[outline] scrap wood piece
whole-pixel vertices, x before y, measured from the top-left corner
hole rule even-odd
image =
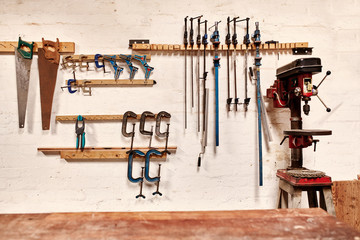
[[[123,119],[123,115],[82,115],[83,118],[87,121],[120,121]],[[59,115],[61,116],[56,116],[55,120],[61,122],[76,121],[78,115]],[[141,116],[141,114],[137,114],[137,120],[140,120]],[[156,119],[157,115],[156,113],[154,119]]]
[[[186,50],[184,45],[174,44],[133,44],[132,47],[133,50],[141,50],[164,51],[182,51]],[[294,48],[307,48],[309,44],[307,43],[309,42],[296,42],[294,43],[273,43],[267,44],[265,43],[260,45],[260,49],[263,50],[290,50]],[[246,49],[246,45],[244,44],[239,44],[236,46],[236,50],[241,51],[245,51]],[[218,49],[219,50],[227,50],[229,46],[225,45],[220,45]],[[192,49],[187,47],[187,51],[196,51],[198,50],[198,46],[194,45]],[[249,50],[255,50],[256,46],[252,43],[250,44],[249,45]],[[214,50],[214,47],[211,45],[207,45],[207,50]],[[204,49],[204,45],[200,45],[200,50]],[[233,45],[230,45],[230,50],[235,48]]]
[[[157,83],[156,82],[155,80],[145,79],[120,79],[116,80],[112,79],[88,79],[80,80],[76,79],[76,82],[71,82],[71,87],[92,87],[113,86],[152,86]],[[65,85],[67,85],[69,80],[65,80]]]
[[[333,197],[335,208],[337,218],[347,223],[354,228],[360,231],[360,180],[354,180],[352,181],[334,181],[332,188]]]
[[[18,46],[18,42],[16,41],[0,41],[0,53],[10,53],[8,54],[14,53],[14,49]],[[60,42],[59,54],[60,53],[74,53],[75,51],[75,43],[73,42]],[[43,47],[43,43],[41,42],[36,42],[34,43],[33,52],[36,53],[37,53],[39,48],[41,48]]]

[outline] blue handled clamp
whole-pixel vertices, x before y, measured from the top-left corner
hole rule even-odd
[[[109,55],[104,55],[104,59],[110,62],[113,67],[115,72],[114,73],[114,79],[117,80],[119,78],[120,74],[123,70],[123,68],[117,65],[116,60],[116,55],[111,56]]]
[[[103,68],[104,66],[104,64],[102,65],[99,64],[99,59],[98,61],[99,57],[103,57],[102,56],[101,54],[96,54],[94,58],[95,66],[98,68]]]
[[[134,58],[135,60],[140,61],[140,62],[143,66],[145,70],[145,78],[146,80],[149,79],[150,74],[154,69],[154,68],[149,66],[146,61],[146,55],[141,56],[139,55],[135,55]]]
[[[67,86],[69,93],[73,94],[73,93],[77,92],[76,88],[75,90],[72,89],[72,83],[74,83],[73,85],[76,85],[76,79],[68,79],[67,84]]]
[[[125,61],[129,68],[130,72],[130,77],[128,77],[132,80],[133,79],[135,74],[138,70],[138,67],[134,66],[132,62],[131,61],[132,55],[130,55],[120,54],[119,56]]]

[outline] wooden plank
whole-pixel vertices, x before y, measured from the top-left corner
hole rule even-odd
[[[10,53],[8,54],[14,53],[14,47],[16,47],[18,46],[18,42],[16,41],[0,41],[0,53]],[[75,43],[73,42],[60,42],[60,46],[59,53],[74,53],[75,51]],[[42,42],[35,42],[33,50],[34,54],[38,52],[38,48],[42,48],[43,46]]]
[[[60,151],[60,157],[67,160],[91,160],[112,159],[127,159],[129,154],[125,153],[129,150],[86,150],[82,151],[78,150],[64,150]],[[165,152],[162,156],[152,155],[151,156],[152,160],[153,158],[160,159],[166,159],[167,155]],[[145,152],[149,149],[135,149]],[[137,155],[136,156],[135,158],[144,158]]]
[[[308,42],[297,42],[293,43],[286,43],[270,44],[266,44],[264,43],[260,45],[260,49],[269,51],[284,50],[290,50],[294,48],[301,47],[308,47]],[[184,45],[170,44],[166,48],[158,49],[159,44],[133,44],[132,50],[141,50],[164,51],[184,51],[185,49]],[[245,51],[246,49],[246,45],[244,44],[238,44],[237,46],[237,50],[241,51]],[[226,51],[228,47],[227,45],[219,45],[219,51]],[[255,45],[251,42],[248,49],[256,50],[254,49],[256,49]],[[213,45],[209,44],[207,46],[207,50],[214,50],[214,49]],[[231,50],[235,47],[231,43],[230,47],[230,51]],[[193,50],[196,51],[198,47],[195,44]],[[200,50],[204,49],[204,45],[200,45]],[[191,50],[190,46],[186,49],[191,52]]]
[[[327,212],[331,215],[336,216],[336,213],[334,207],[332,195],[331,191],[331,187],[324,187],[323,187],[321,192],[320,190],[320,195],[321,199],[323,196],[323,201],[325,204],[326,208],[322,208],[327,210]]]
[[[94,62],[95,58],[95,55],[89,54],[91,55],[86,54],[82,54],[80,55],[65,55],[62,57],[62,61],[66,63],[71,62],[76,62],[74,63],[83,62]],[[120,58],[119,54],[102,54],[103,56],[106,55],[111,56],[116,55],[116,60],[120,61],[120,60],[124,61],[124,59]],[[149,54],[142,54],[146,56],[146,60],[149,61],[151,60],[151,55]],[[99,57],[99,61],[103,61],[103,57]],[[133,59],[136,54],[131,54]],[[129,54],[123,54],[126,55],[131,55]]]
[[[333,197],[335,208],[337,218],[347,223],[351,226],[360,231],[360,180],[355,180],[353,181],[334,181],[332,189]]]
[[[184,212],[98,212],[76,213],[53,213],[31,214],[0,214],[0,225],[1,231],[0,240],[23,239],[118,239],[126,240],[131,239],[170,239],[174,240],[207,239],[357,239],[360,234],[342,222],[327,214],[321,209],[314,208],[310,209],[287,209],[265,210],[219,211]]]
[[[120,86],[118,87],[125,86],[129,87],[134,86],[152,86],[157,83],[156,82],[155,80],[137,79],[132,79],[134,80],[128,79],[120,79],[116,80],[112,79],[86,79],[82,80],[76,80],[76,86],[73,82],[71,87],[99,87],[116,86]],[[64,84],[67,85],[67,79]]]
[[[82,115],[85,120],[88,121],[120,121],[123,119],[123,115]],[[70,121],[76,121],[78,115],[58,115],[60,116],[56,116],[55,121],[63,122]],[[140,120],[141,116],[141,114],[137,114],[137,120]],[[155,119],[157,115],[156,113],[154,119]]]
[[[135,50],[151,50],[151,45],[149,44],[132,44],[132,49]]]
[[[39,148],[37,149],[45,154],[60,154],[61,159],[72,160],[103,160],[116,159],[120,160],[128,159],[128,155],[127,151],[131,148],[85,148],[82,152],[80,149],[70,148]],[[151,158],[162,159],[166,159],[167,155],[165,152],[162,156],[152,155]],[[137,149],[145,153],[151,149],[146,147],[141,148],[136,147],[133,149]],[[176,152],[177,147],[168,147],[168,151],[172,152]],[[165,147],[155,148],[160,151],[164,151]],[[138,159],[145,158],[143,157],[137,156],[134,158]]]
[[[74,148],[65,148],[53,147],[51,148],[38,148],[37,150],[44,153],[45,154],[60,154],[61,151],[75,151],[78,149]],[[101,151],[110,150],[108,151],[121,150],[127,151],[131,148],[127,147],[85,147],[84,150],[88,151],[92,150],[96,151],[101,150]],[[171,152],[175,152],[177,149],[177,147],[175,146],[169,146],[168,149]],[[134,149],[141,149],[145,151],[149,150],[149,148],[147,147],[134,147]],[[157,147],[158,151],[162,151],[166,149],[163,147]]]

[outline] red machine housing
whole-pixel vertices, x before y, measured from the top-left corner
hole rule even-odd
[[[275,80],[273,85],[267,89],[267,98],[273,99],[273,106],[276,108],[282,108],[289,107],[288,104],[291,98],[298,97],[311,97],[313,94],[312,73],[304,73],[297,75],[293,76],[286,79],[279,79]]]

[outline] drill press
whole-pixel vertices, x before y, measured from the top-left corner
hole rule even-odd
[[[291,115],[290,119],[291,125],[291,129],[284,132],[284,138],[281,144],[288,138],[291,151],[291,161],[290,166],[286,169],[279,169],[276,174],[279,178],[288,182],[294,186],[304,184],[308,186],[314,185],[318,186],[323,184],[327,185],[331,185],[331,178],[323,172],[319,171],[310,170],[303,167],[303,149],[308,147],[314,144],[314,152],[316,149],[316,143],[320,141],[313,138],[313,136],[326,135],[332,135],[332,130],[302,129],[301,106],[304,101],[303,110],[304,114],[308,115],[310,111],[310,107],[308,103],[313,96],[317,96],[325,107],[327,112],[331,111],[318,96],[318,88],[325,79],[331,72],[327,71],[325,76],[320,83],[316,86],[312,84],[312,75],[319,73],[322,71],[321,58],[302,58],[294,61],[284,66],[277,69],[276,73],[277,79],[271,87],[267,89],[267,98],[273,99],[273,106],[276,108],[289,108]]]

